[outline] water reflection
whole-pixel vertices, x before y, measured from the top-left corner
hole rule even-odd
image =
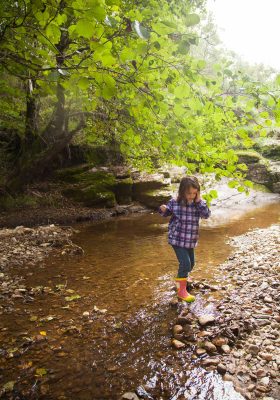
[[[173,280],[177,270],[177,261],[172,249],[167,243],[167,220],[155,214],[126,217],[96,224],[84,224],[76,227],[81,231],[75,235],[74,241],[85,249],[84,257],[53,259],[40,267],[28,268],[30,275],[26,275],[26,284],[33,287],[40,285],[52,287],[63,284],[82,296],[80,300],[71,304],[65,310],[66,303],[63,297],[46,295],[37,296],[36,301],[26,304],[18,303],[16,312],[4,316],[6,329],[2,340],[13,340],[15,346],[20,332],[30,335],[38,334],[39,330],[47,330],[48,342],[28,350],[22,357],[22,362],[32,360],[36,368],[43,367],[50,371],[44,382],[48,385],[47,398],[38,391],[35,398],[49,399],[110,400],[119,399],[121,392],[138,389],[143,398],[159,399],[220,400],[237,400],[243,398],[233,390],[229,382],[224,383],[218,374],[204,370],[196,366],[195,361],[191,362],[191,349],[179,353],[170,347],[171,329],[177,314],[168,304],[175,294]],[[219,226],[202,226],[199,243],[196,252],[195,278],[215,280],[217,265],[225,260],[231,249],[226,242],[229,237],[241,234],[255,227],[265,227],[279,220],[280,206],[275,204],[247,214],[237,221],[232,220]],[[5,365],[3,376],[4,382],[17,378],[19,372],[16,360],[11,359]],[[29,321],[30,315],[46,316],[54,315],[56,319],[40,326]],[[205,305],[205,300],[198,301],[193,307],[197,315]],[[94,311],[94,307],[109,310],[104,314]],[[25,386],[35,383],[30,377],[26,377]],[[84,311],[90,311],[91,318],[83,318]],[[59,347],[57,352],[52,350]]]

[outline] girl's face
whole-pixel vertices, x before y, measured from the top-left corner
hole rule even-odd
[[[188,189],[187,190],[185,194],[185,197],[187,201],[187,202],[191,203],[190,202],[194,201],[195,198],[197,194],[198,190],[198,189],[191,187]]]

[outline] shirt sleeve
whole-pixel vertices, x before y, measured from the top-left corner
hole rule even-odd
[[[166,211],[164,212],[160,210],[162,209],[158,208],[158,210],[159,214],[164,217],[166,217],[172,215],[173,211],[173,206],[174,200],[172,199],[170,199],[167,204],[166,207]]]
[[[197,204],[196,202],[197,210],[198,208],[200,218],[208,219],[210,217],[211,213],[211,212],[206,203],[204,200],[200,200]]]

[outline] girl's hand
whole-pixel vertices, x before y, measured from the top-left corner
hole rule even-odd
[[[195,198],[195,202],[197,203],[201,200],[200,193],[199,191],[198,191]]]
[[[161,205],[160,208],[161,211],[164,212],[165,212],[167,208],[166,205]]]

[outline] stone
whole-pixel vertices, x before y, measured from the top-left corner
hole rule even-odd
[[[217,371],[221,374],[223,375],[224,374],[227,372],[227,368],[224,364],[220,363],[217,365]]]
[[[265,393],[270,391],[270,388],[266,386],[262,385],[257,385],[256,388],[256,390],[261,391],[259,392]]]
[[[196,349],[196,353],[199,357],[200,356],[206,353],[206,350],[202,348],[198,348]]]
[[[251,354],[256,354],[254,355],[258,354],[259,350],[259,346],[255,345],[250,345],[248,348],[248,352]]]
[[[176,339],[172,339],[172,343],[173,347],[177,348],[175,349],[180,349],[186,347],[186,344]]]
[[[173,328],[173,334],[179,334],[183,332],[183,327],[180,325],[175,325]]]
[[[250,392],[254,391],[254,390],[256,386],[254,384],[250,384],[247,388],[248,391]]]
[[[225,344],[226,345],[222,345],[221,348],[222,352],[226,354],[228,354],[232,351],[231,350],[229,346]]]
[[[215,317],[213,315],[209,315],[207,314],[205,315],[201,315],[198,320],[199,320],[199,324],[203,326],[204,326],[215,321]]]
[[[214,338],[212,341],[212,342],[215,346],[220,347],[224,345],[227,345],[228,341],[228,339],[223,337],[216,337],[218,338]]]
[[[268,353],[260,353],[259,356],[265,360],[268,361],[272,361],[273,359],[273,355]]]
[[[202,365],[205,367],[212,365],[216,365],[217,366],[220,362],[219,358],[207,358],[202,361]]]
[[[216,346],[212,343],[209,341],[205,341],[207,342],[204,342],[203,346],[206,350],[207,352],[212,353],[216,352],[217,350]]]
[[[228,381],[232,382],[234,379],[234,377],[233,377],[227,373],[223,376],[224,381]]]
[[[256,372],[257,377],[260,378],[265,377],[267,374],[265,370],[263,369],[258,369]]]
[[[260,381],[263,385],[269,385],[270,380],[269,377],[266,376],[266,377],[261,378]]]
[[[139,400],[139,398],[135,393],[131,392],[126,392],[126,393],[122,395],[121,400]]]

